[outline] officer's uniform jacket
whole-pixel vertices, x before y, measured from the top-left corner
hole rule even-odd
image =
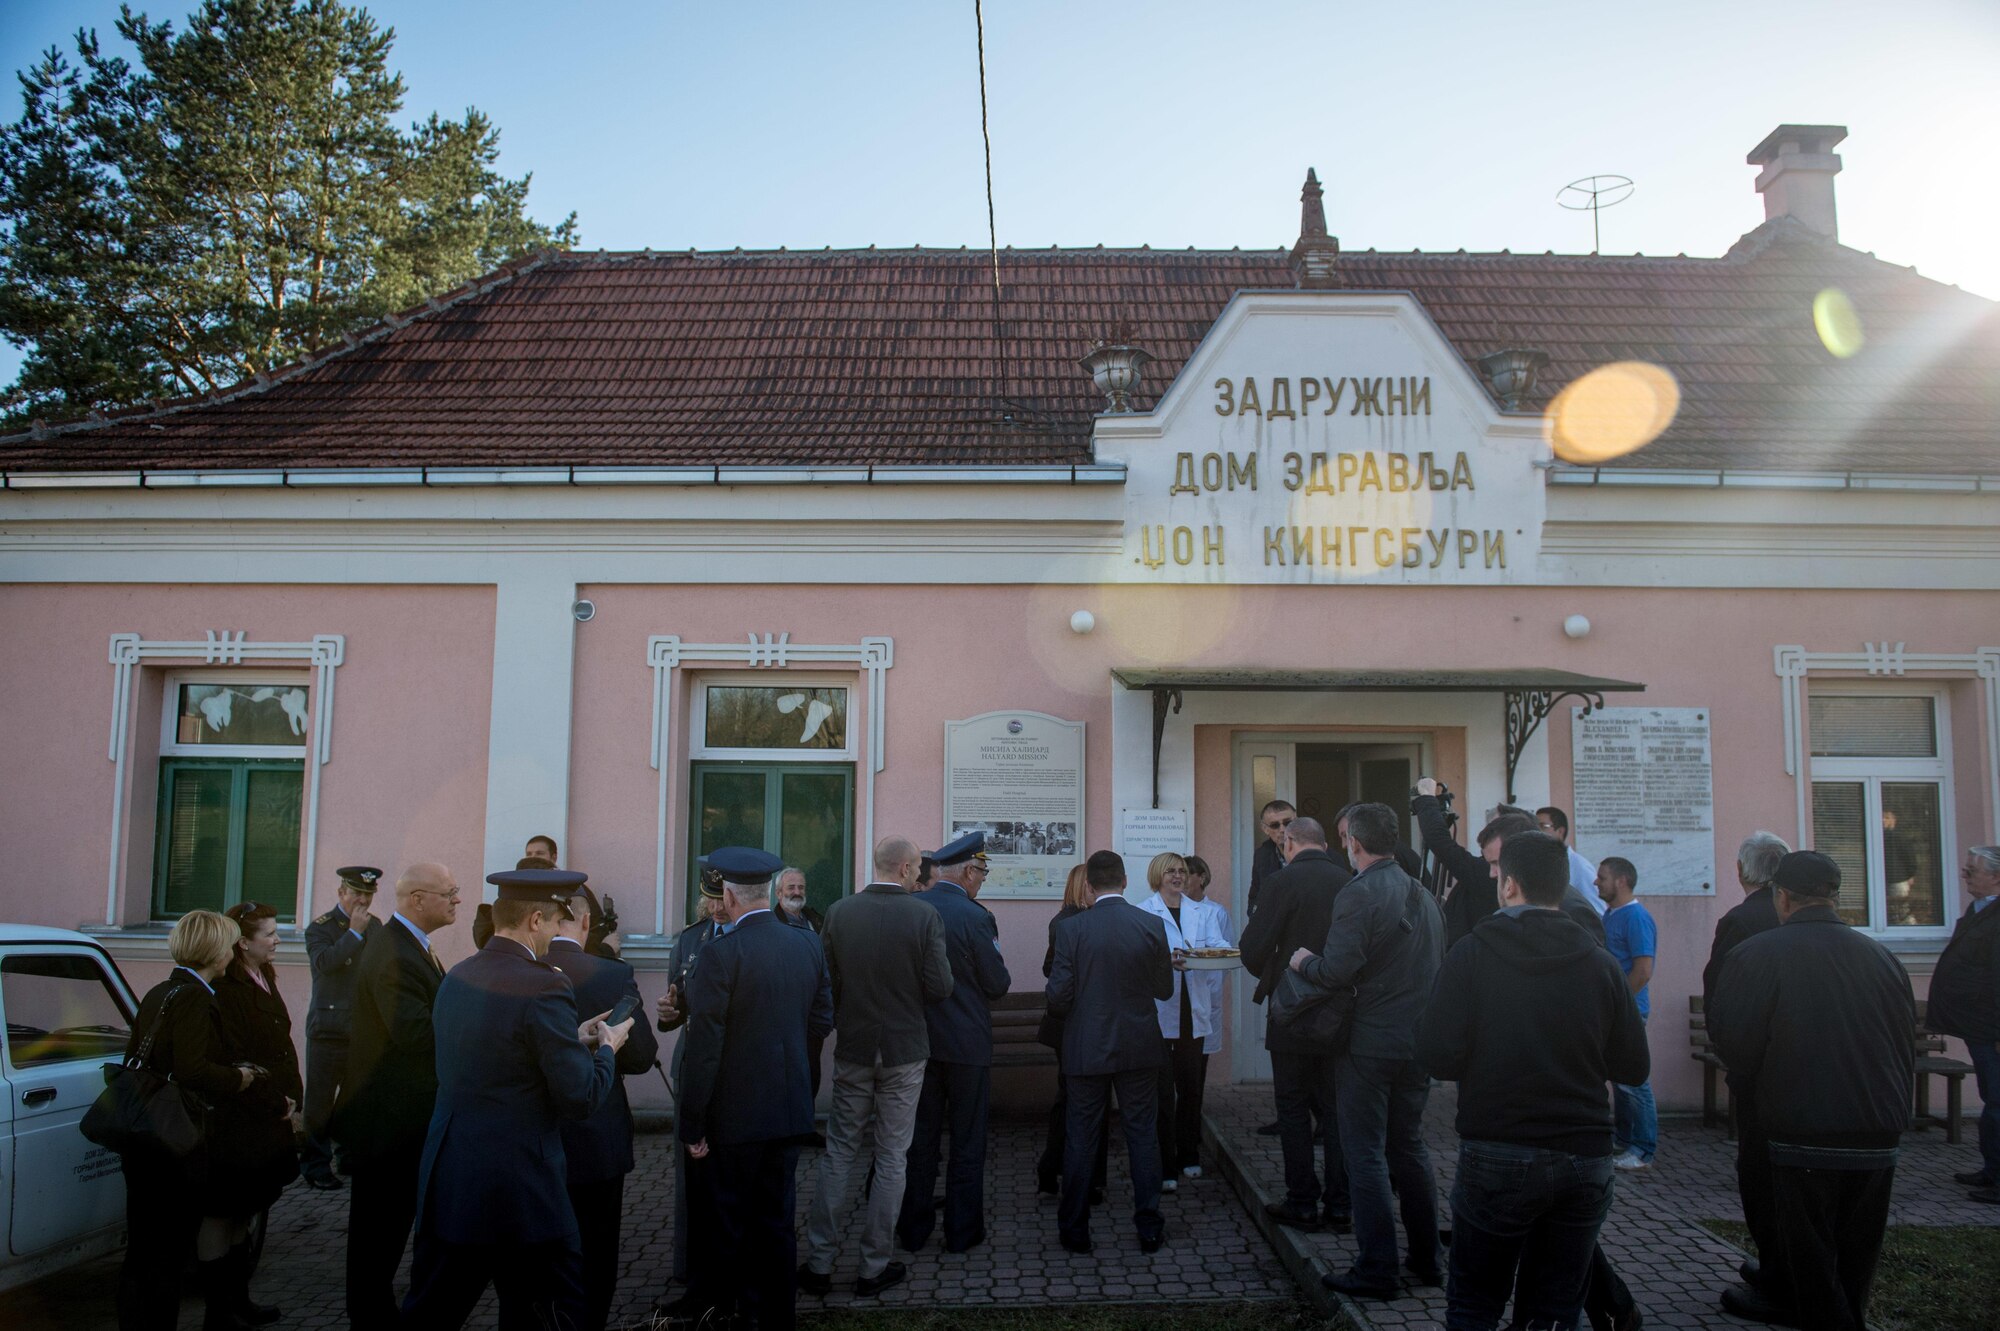
[[[681,1028],[687,1020],[687,1003],[691,977],[704,946],[715,936],[716,926],[714,920],[704,919],[682,931],[676,936],[670,953],[668,971],[670,982],[678,986],[682,1005],[680,1017],[658,1023],[661,1031],[672,1031]],[[676,1043],[671,1059],[670,1072],[676,1096],[679,1092],[681,1072],[686,1050],[685,1036]]]
[[[365,935],[355,933],[346,910],[337,906],[313,920],[303,933],[312,976],[311,999],[304,1032],[309,1040],[346,1040],[350,1037],[353,1003]]]
[[[419,1172],[418,1224],[426,1233],[447,1243],[525,1245],[561,1241],[577,1234],[568,1188],[560,1122],[585,1119],[608,1101],[617,1078],[613,1052],[607,1045],[591,1050],[578,1039],[579,1015],[569,980],[511,938],[498,937],[452,969],[438,992],[435,1011],[438,1089]]]
[[[953,979],[951,994],[925,1008],[931,1060],[985,1067],[992,1064],[991,1003],[1006,995],[1012,981],[997,944],[997,924],[989,910],[975,902],[959,884],[941,880],[928,889],[911,895],[938,911],[943,920],[947,955]]]
[[[623,1077],[647,1073],[657,1062],[657,1037],[641,1011],[614,1062],[618,1073],[604,1104],[584,1120],[563,1122],[560,1129],[570,1186],[605,1181],[624,1176],[634,1168],[633,1123]],[[570,980],[580,1021],[612,1009],[622,998],[639,994],[633,967],[621,960],[592,954],[567,938],[557,938],[552,944],[545,960]]]
[[[819,939],[809,931],[784,925],[767,910],[743,916],[727,934],[706,943],[690,978],[678,1118],[680,1141],[724,1146],[807,1139],[814,1133],[809,1047],[833,1030],[833,1005],[829,973]]]

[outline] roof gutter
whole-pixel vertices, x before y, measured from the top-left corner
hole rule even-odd
[[[19,490],[230,488],[526,486],[658,486],[703,487],[830,485],[1123,485],[1128,471],[1123,463],[1004,466],[828,466],[824,467],[750,466],[310,469],[292,470],[140,470],[89,472],[0,472],[0,489]]]
[[[1778,471],[1636,468],[1586,468],[1547,463],[1550,486],[1628,486],[1684,488],[1901,491],[1968,493],[2000,493],[2000,476],[1964,474]]]

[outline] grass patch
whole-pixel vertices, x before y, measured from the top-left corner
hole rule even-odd
[[[1008,1309],[839,1309],[799,1316],[801,1323],[820,1331],[1323,1331],[1336,1325],[1302,1304],[1278,1301],[1258,1302],[1088,1305],[1050,1306]]]
[[[1993,1305],[1992,1273],[2000,1270],[2000,1228],[1981,1226],[1891,1226],[1887,1230],[1869,1306],[1870,1321],[1893,1331],[2000,1331],[2000,1309]],[[1746,1227],[1739,1222],[1710,1219],[1701,1222],[1707,1229],[1746,1251],[1756,1251]]]

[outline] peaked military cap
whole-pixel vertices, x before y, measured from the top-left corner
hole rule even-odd
[[[567,904],[587,880],[587,875],[581,872],[551,869],[515,869],[496,872],[486,877],[486,882],[497,887],[499,900],[559,904]]]
[[[748,884],[767,882],[784,866],[781,858],[759,849],[744,847],[724,847],[710,852],[706,858],[707,867],[717,873],[726,882]]]
[[[700,894],[705,897],[718,900],[722,897],[722,878],[719,872],[711,866],[708,857],[702,856],[696,858],[697,881]]]
[[[383,870],[370,866],[347,866],[336,870],[337,877],[353,890],[369,893],[376,891],[379,881],[383,875]]]
[[[986,834],[983,830],[973,830],[932,852],[929,857],[939,866],[949,866],[958,864],[974,859],[984,862],[986,858],[985,846]]]

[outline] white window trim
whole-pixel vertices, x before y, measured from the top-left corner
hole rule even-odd
[[[1929,758],[1809,756],[1808,791],[1814,782],[1858,782],[1864,785],[1864,813],[1869,871],[1867,906],[1870,923],[1865,932],[1882,937],[1909,938],[1949,937],[1959,910],[1954,872],[1958,862],[1954,810],[1953,754],[1948,690],[1943,683],[1928,681],[1870,683],[1856,680],[1839,680],[1812,686],[1808,696],[1924,697],[1932,701],[1937,753]],[[1885,847],[1880,828],[1881,814],[1879,788],[1880,782],[1934,783],[1939,787],[1940,839],[1939,846],[1943,921],[1935,926],[1889,925],[1887,919]]]
[[[307,749],[306,817],[301,880],[294,919],[311,919],[321,767],[330,761],[335,672],[344,660],[345,635],[320,634],[305,642],[250,642],[245,631],[207,630],[204,640],[147,640],[137,633],[112,634],[109,643],[109,660],[114,672],[109,760],[116,764],[104,924],[118,926],[118,891],[125,862],[124,830],[127,823],[128,779],[132,750],[133,669],[145,661],[192,661],[208,666],[239,666],[248,662],[307,662],[313,669],[312,721]]]
[[[196,671],[174,672],[166,676],[161,711],[161,732],[159,755],[163,758],[243,758],[302,759],[307,756],[311,741],[311,730],[294,745],[235,745],[184,743],[178,739],[178,689],[186,684],[262,684],[311,686],[312,678],[308,672],[281,670],[257,670],[253,672],[235,671]]]
[[[857,756],[856,730],[853,724],[858,691],[856,676],[826,673],[796,674],[786,671],[781,687],[840,689],[847,694],[846,742],[839,749],[710,747],[706,741],[706,694],[710,687],[778,687],[768,676],[741,671],[705,673],[691,679],[688,691],[689,719],[689,757],[694,760],[739,760],[763,762],[853,762]]]
[[[666,933],[668,914],[668,858],[671,794],[676,784],[664,758],[669,752],[669,720],[672,710],[672,688],[674,673],[687,664],[746,665],[754,670],[789,670],[794,663],[824,665],[837,663],[858,665],[865,674],[867,723],[860,767],[863,791],[862,834],[856,838],[857,873],[874,846],[874,777],[885,768],[885,717],[886,673],[893,665],[893,638],[869,635],[852,644],[792,644],[789,632],[747,633],[745,642],[718,644],[689,644],[676,635],[653,635],[648,638],[648,664],[654,673],[650,766],[659,773],[656,830],[655,933]],[[759,759],[769,759],[773,753],[787,752],[797,761],[808,761],[805,751],[757,751]],[[849,744],[854,744],[853,699],[850,695]]]
[[[1966,653],[1908,653],[1905,642],[1866,642],[1862,652],[1809,652],[1799,644],[1774,647],[1774,669],[1781,682],[1786,772],[1795,779],[1797,842],[1807,837],[1810,784],[1816,761],[1806,753],[1806,682],[1810,674],[1842,674],[1869,678],[1903,680],[1911,670],[1928,675],[1970,674],[1980,679],[1984,696],[1984,786],[1990,827],[2000,831],[2000,647],[1983,646]],[[1898,938],[1913,938],[1940,932],[1903,927],[1879,931]],[[1947,849],[1956,839],[1952,806],[1946,805],[1941,823],[1946,830]],[[1940,752],[1949,752],[1948,718],[1940,713]],[[1950,889],[1948,918],[1954,918],[1963,895]],[[1945,797],[1951,797],[1950,776],[1947,772]],[[1924,687],[1929,681],[1908,681],[1912,687]]]

